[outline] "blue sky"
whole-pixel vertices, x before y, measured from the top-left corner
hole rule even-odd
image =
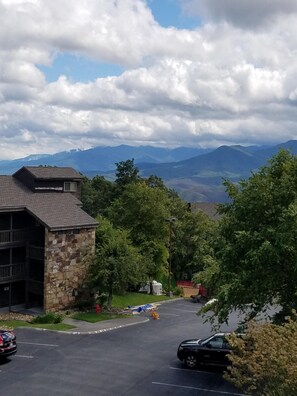
[[[249,145],[274,144],[297,138],[296,106],[297,102],[297,2],[293,0],[270,0],[267,8],[267,0],[96,0],[72,3],[68,0],[0,0],[0,126],[0,160],[18,158],[33,154],[55,153],[60,151],[121,144],[172,147],[184,146],[213,147],[235,144]]]
[[[199,23],[199,19],[197,16],[193,17],[183,11],[180,0],[152,0],[147,3],[151,9],[154,16],[158,23],[164,27],[175,27],[179,29],[192,29],[196,27]]]
[[[96,60],[79,55],[64,53],[60,53],[55,55],[54,59],[51,65],[47,66],[39,65],[39,69],[43,72],[46,78],[47,82],[55,82],[62,75],[64,75],[73,82],[89,82],[94,80],[97,78],[101,78],[111,76],[118,76],[124,72],[124,68],[119,65],[100,62],[96,61]]]

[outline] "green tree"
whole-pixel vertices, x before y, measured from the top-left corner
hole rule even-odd
[[[104,215],[107,208],[111,203],[114,198],[115,194],[115,186],[112,182],[107,180],[102,176],[96,176],[92,179],[84,178],[82,186],[82,191],[81,198],[83,205],[83,209],[89,214],[95,218],[98,214]]]
[[[129,285],[136,285],[146,278],[143,269],[143,261],[137,249],[133,247],[126,231],[114,228],[108,220],[101,217],[99,219],[99,225],[96,232],[96,251],[89,268],[89,280],[92,288],[108,293],[108,300],[107,304],[110,308],[112,304],[112,298],[115,291],[121,293],[127,290]]]
[[[94,204],[96,193],[93,187],[92,186],[91,180],[86,177],[84,177],[82,184],[81,197],[82,205],[82,209],[87,212],[90,216],[96,217],[97,213],[96,214],[96,209]]]
[[[230,336],[230,342],[234,349],[234,353],[230,354],[230,358],[232,365],[224,377],[237,387],[242,389],[246,392],[261,396],[297,396],[297,323],[294,319],[290,318],[282,325],[274,325],[270,323],[257,324],[254,322],[249,323],[245,338],[239,338],[234,335]]]
[[[183,202],[183,210],[178,212],[178,221],[174,226],[173,257],[173,270],[177,279],[183,279],[192,280],[195,274],[202,271],[209,265],[209,261],[214,258],[213,242],[216,237],[217,231],[217,224],[209,218],[206,214],[201,211],[193,212],[187,210],[187,206]]]
[[[168,249],[167,245],[169,232],[168,227],[165,220],[170,216],[170,199],[166,191],[156,187],[151,189],[143,180],[136,183],[131,183],[126,186],[121,196],[113,202],[109,209],[108,216],[114,226],[123,228],[129,231],[129,235],[133,243],[141,252],[147,268],[147,273],[151,281],[167,268]]]
[[[231,202],[221,206],[222,221],[220,227],[220,238],[217,253],[218,262],[211,266],[207,277],[208,285],[216,290],[218,300],[215,312],[221,322],[227,320],[230,310],[238,308],[244,312],[247,304],[251,304],[251,318],[261,311],[265,311],[268,304],[277,303],[281,305],[282,311],[278,317],[281,323],[297,304],[297,158],[284,150],[280,150],[277,156],[272,158],[267,166],[261,168],[259,172],[252,175],[248,180],[240,182],[238,186],[225,182]]]
[[[95,203],[97,214],[103,215],[104,216],[108,207],[109,207],[111,203],[115,197],[115,187],[114,183],[108,180],[107,180],[102,176],[95,176],[92,180],[92,186],[96,192],[96,198]]]
[[[153,188],[155,187],[163,189],[167,189],[167,188],[164,183],[162,179],[161,178],[154,175],[150,175],[147,179],[144,179],[146,184],[150,187]]]
[[[135,182],[139,180],[139,170],[134,164],[134,158],[128,160],[119,162],[120,163],[116,163],[116,178],[115,182],[118,186],[123,187],[130,183],[131,183]]]

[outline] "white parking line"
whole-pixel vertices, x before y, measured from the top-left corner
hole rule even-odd
[[[35,358],[31,355],[21,355],[17,354],[15,355],[14,356],[14,357],[18,357],[23,358],[31,359]]]
[[[206,392],[210,392],[220,394],[238,396],[248,396],[246,395],[237,393],[233,393],[224,391],[213,390],[209,389],[196,387],[179,385],[166,383],[156,382],[152,382],[152,384],[156,385],[172,387],[187,389],[202,391]]]
[[[22,342],[18,341],[17,343],[19,344],[32,345],[42,346],[55,347],[59,347],[59,345],[55,344],[50,344],[36,343],[26,342]]]

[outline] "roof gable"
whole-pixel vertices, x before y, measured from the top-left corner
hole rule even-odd
[[[0,176],[0,211],[5,212],[17,210],[26,210],[42,223],[46,227],[51,230],[90,227],[96,227],[97,221],[80,208],[81,202],[72,193],[46,192],[41,194],[35,193],[27,187],[14,176]]]
[[[24,166],[12,175],[16,177],[22,173],[28,173],[35,179],[43,179],[66,180],[83,179],[83,176],[72,168],[70,167],[66,167],[44,166],[40,166],[36,167]]]

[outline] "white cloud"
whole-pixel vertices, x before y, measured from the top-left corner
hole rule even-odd
[[[296,27],[297,18],[295,2],[271,0],[271,8],[264,0],[236,2],[236,8],[231,0],[183,1],[184,6],[193,12],[204,12],[205,23],[193,30],[164,28],[157,24],[144,0],[99,1],[91,0],[72,2],[65,0],[0,0],[0,159],[18,157],[34,153],[50,153],[73,148],[84,148],[104,144],[113,145],[118,144],[189,145],[198,144],[213,146],[219,144],[277,142],[296,138],[297,59],[296,50],[297,42]],[[50,66],[57,55],[66,52],[94,59],[123,65],[125,69],[121,76],[96,79],[88,83],[74,82],[64,75],[49,84],[38,66]],[[254,23],[248,21],[254,15]]]

